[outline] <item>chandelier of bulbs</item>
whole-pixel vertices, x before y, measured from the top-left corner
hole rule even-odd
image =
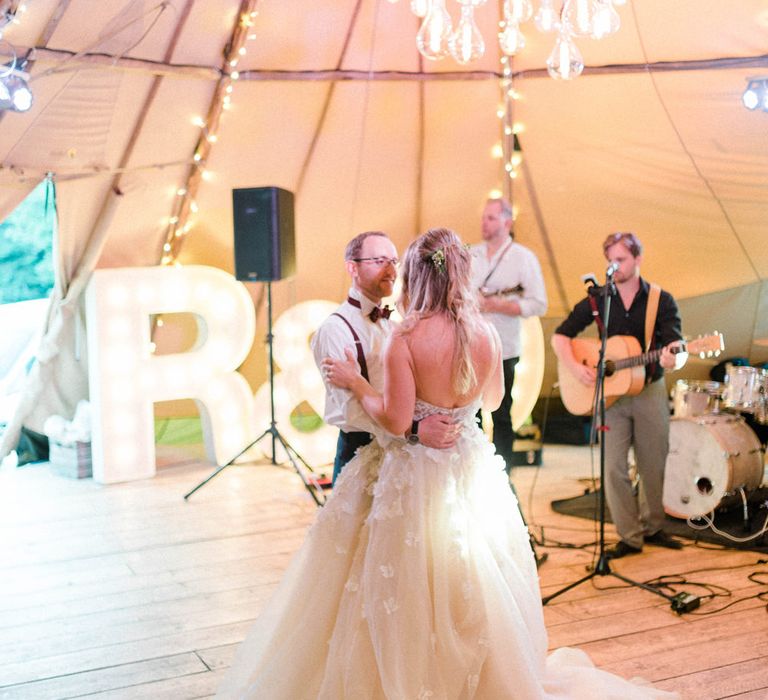
[[[533,0],[503,0],[502,7],[503,17],[498,35],[501,52],[508,57],[516,55],[525,45],[525,37],[519,26],[532,18],[538,31],[556,34],[555,47],[546,62],[549,74],[556,79],[568,80],[578,76],[584,69],[583,58],[573,39],[587,37],[599,39],[616,32],[620,26],[620,18],[615,6],[626,4],[625,0],[540,0],[534,15]],[[455,29],[446,5],[446,0],[410,0],[412,13],[423,19],[416,38],[418,50],[425,58],[436,61],[450,55],[462,66],[480,58],[485,53],[485,41],[475,21],[474,12],[487,0],[456,0],[460,7],[460,17]]]

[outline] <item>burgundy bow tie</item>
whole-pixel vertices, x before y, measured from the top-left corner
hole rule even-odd
[[[369,314],[369,317],[374,323],[378,321],[379,318],[389,319],[392,309],[386,306],[384,307],[374,307]]]
[[[372,322],[376,323],[380,318],[389,319],[392,312],[392,308],[386,307],[374,307],[368,315],[368,316]],[[348,297],[347,302],[351,305],[357,308],[362,308],[360,302],[352,297]]]

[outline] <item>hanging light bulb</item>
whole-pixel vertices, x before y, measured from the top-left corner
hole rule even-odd
[[[534,19],[536,28],[542,32],[550,32],[555,30],[558,18],[558,14],[554,8],[553,4],[553,0],[542,0]]]
[[[506,0],[504,11],[505,17],[510,18],[519,23],[527,21],[531,18],[533,11],[531,0]]]
[[[566,0],[564,8],[564,18],[570,26],[572,34],[576,36],[588,36],[592,34],[593,29],[592,20],[594,12],[594,0]]]
[[[584,68],[583,59],[577,47],[573,41],[568,26],[566,24],[560,31],[555,46],[546,63],[549,75],[555,79],[570,80],[580,75]]]
[[[592,37],[596,39],[600,39],[619,30],[620,26],[620,16],[613,6],[611,0],[595,0],[594,11],[592,22]]]
[[[499,33],[499,41],[500,47],[503,53],[508,56],[512,56],[524,48],[526,42],[525,37],[520,30],[518,24],[513,21],[507,21],[502,32]]]
[[[426,17],[430,7],[430,0],[411,0],[410,6],[413,14],[420,18]]]
[[[470,4],[461,6],[461,18],[457,27],[450,40],[450,52],[458,64],[466,64],[481,57],[485,50],[484,40],[474,20],[474,6]]]
[[[431,0],[429,11],[425,18],[417,35],[417,48],[424,57],[430,60],[440,60],[450,52],[449,44],[452,32],[452,25],[450,16],[445,7],[445,0]]]

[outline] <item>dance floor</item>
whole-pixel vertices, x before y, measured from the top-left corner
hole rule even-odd
[[[229,468],[185,502],[182,496],[211,471],[198,454],[164,446],[158,454],[158,476],[148,480],[108,486],[56,476],[46,464],[0,469],[0,699],[184,699],[211,697],[236,648],[277,582],[317,510],[294,471],[264,463]],[[597,576],[552,599],[544,609],[552,648],[577,645],[588,652],[598,666],[625,676],[640,676],[693,700],[732,698],[755,700],[768,698],[768,564],[761,553],[688,542],[682,552],[648,546],[643,553],[611,563],[611,570],[636,582],[670,581],[662,596],[608,575]],[[539,569],[543,595],[551,595],[585,576],[593,558],[597,527],[594,522],[553,512],[550,502],[583,494],[589,487],[593,458],[588,447],[544,445],[543,467],[517,467],[512,474],[524,513],[537,539],[536,551],[548,557]],[[698,600],[699,608],[680,614],[673,609],[672,597],[681,591]],[[614,540],[613,530],[606,527],[609,542]]]

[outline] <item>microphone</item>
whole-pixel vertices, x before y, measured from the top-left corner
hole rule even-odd
[[[608,266],[606,270],[606,277],[612,278],[614,274],[620,267],[619,263],[615,262],[611,262]]]

